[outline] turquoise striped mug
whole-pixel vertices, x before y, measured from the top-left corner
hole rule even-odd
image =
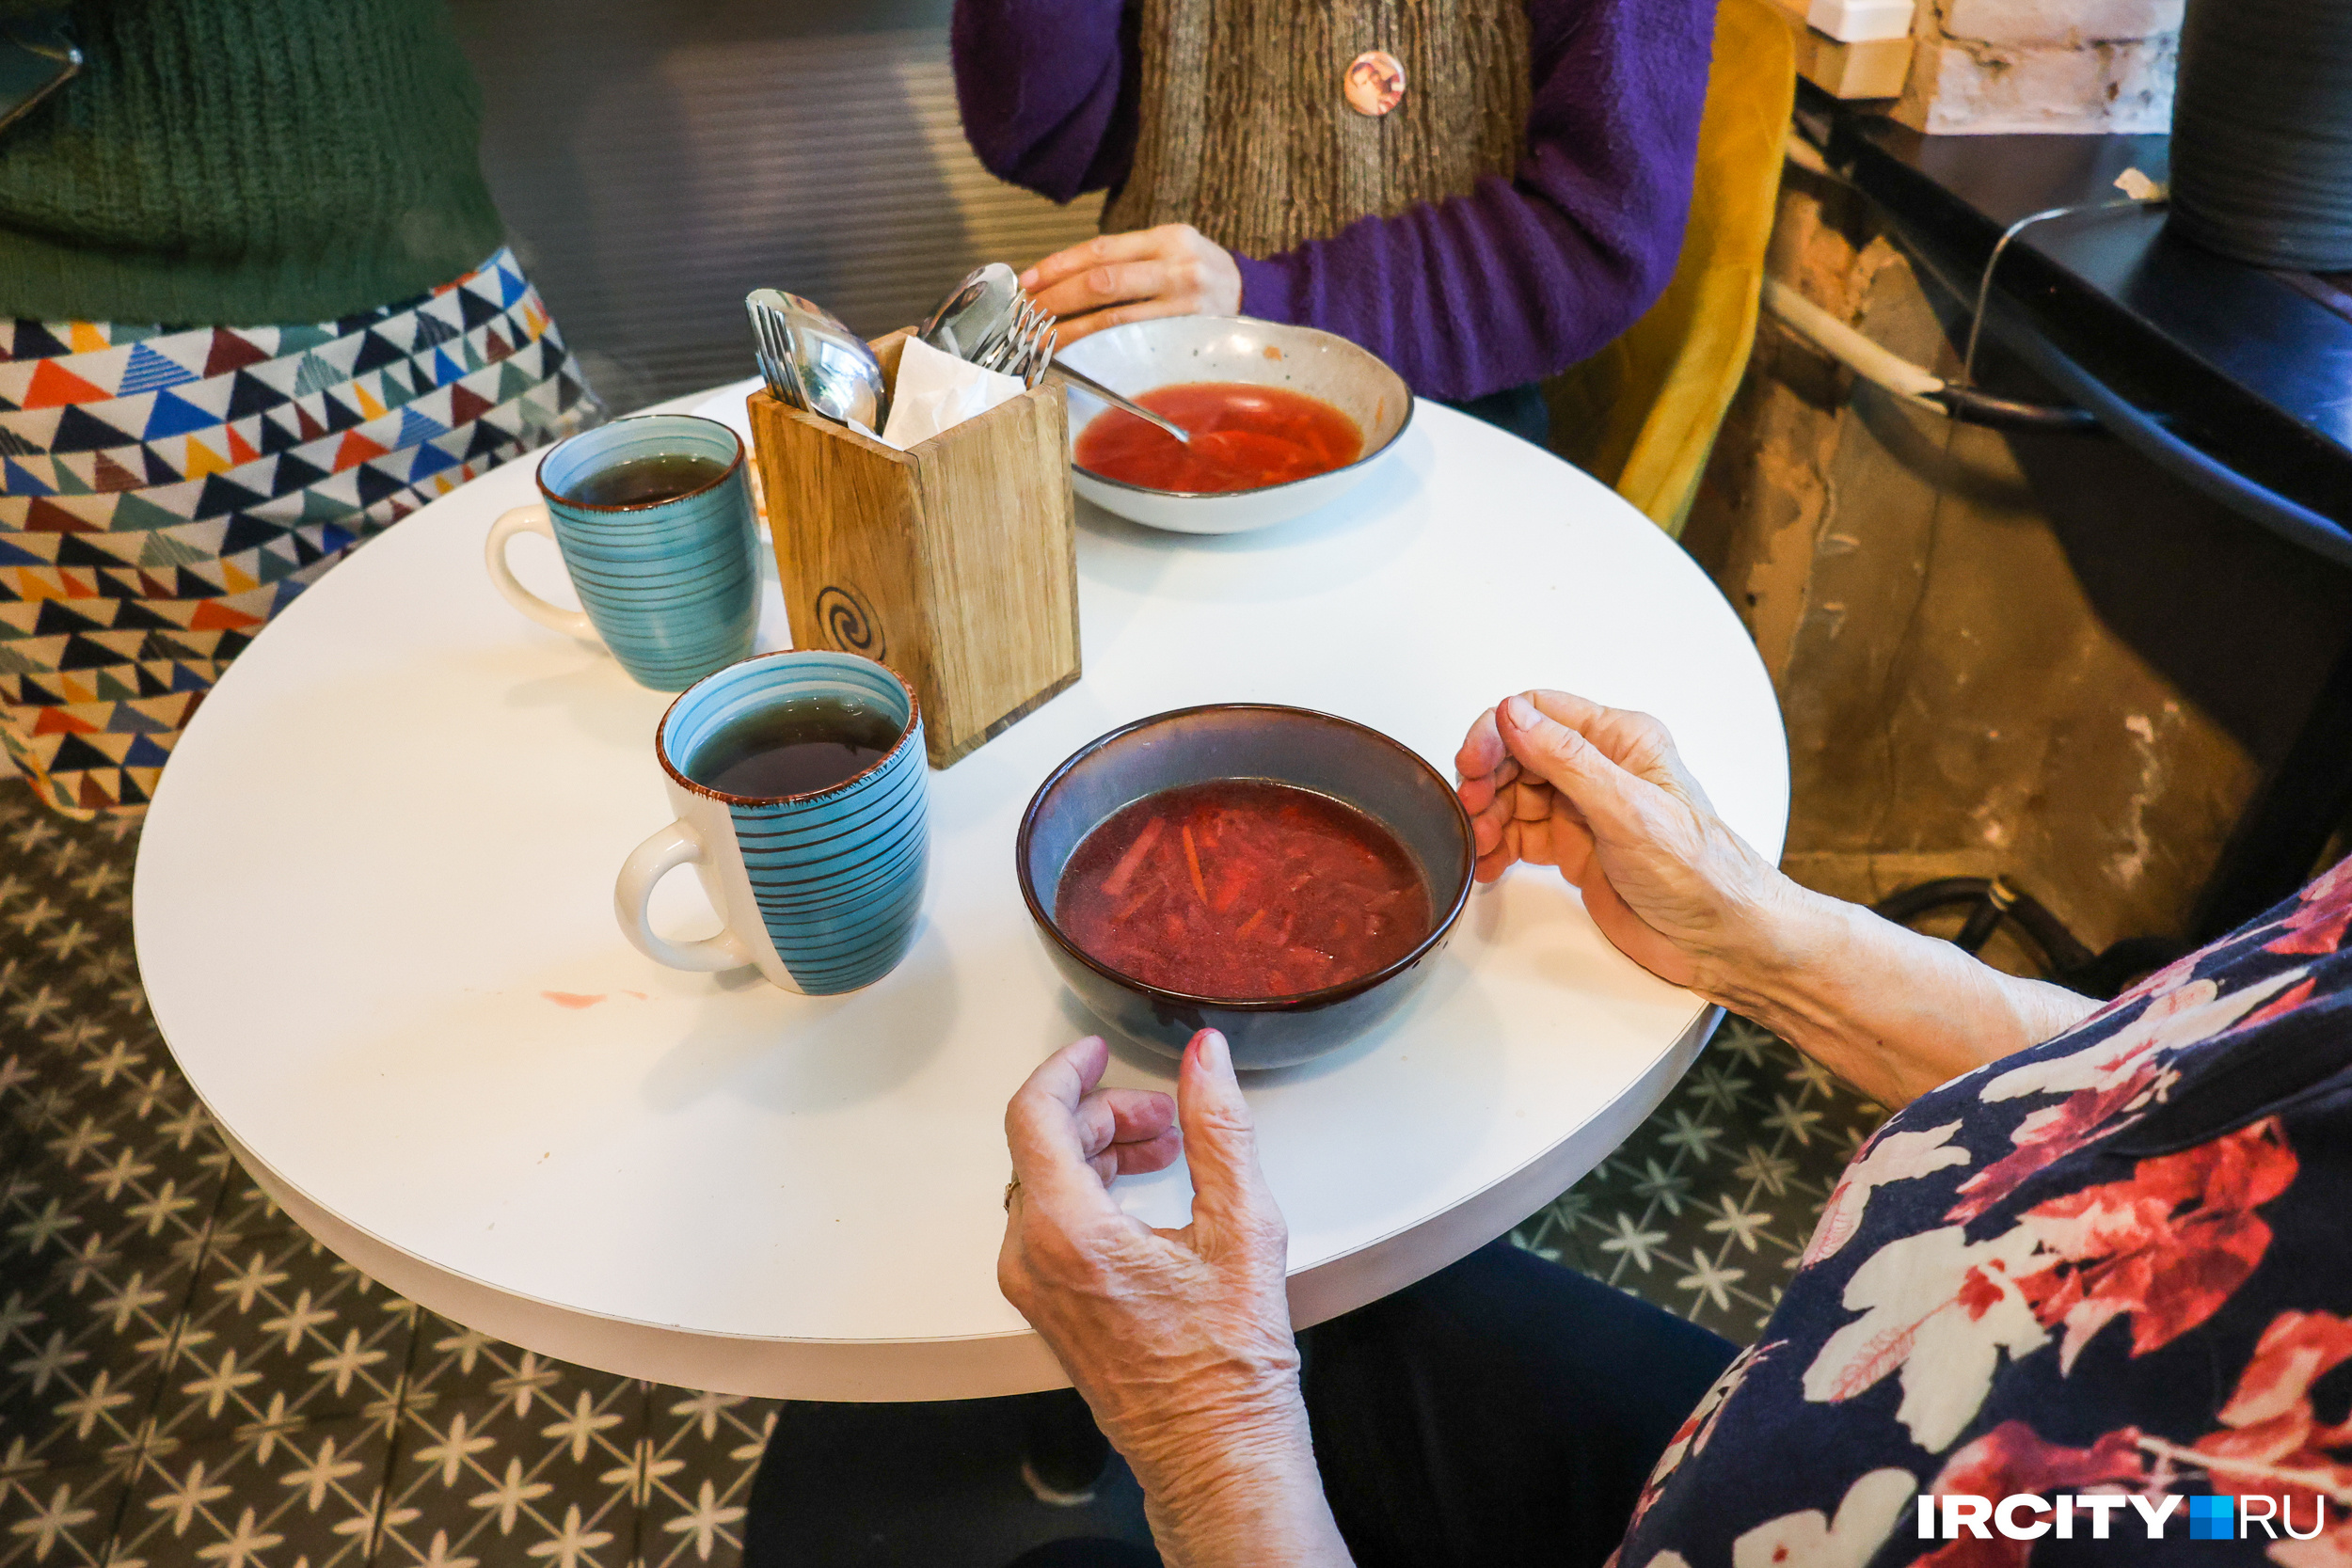
[[[485,549],[492,583],[522,612],[552,629],[600,642],[641,686],[675,691],[752,654],[758,601],[757,543],[739,438],[726,425],[692,415],[651,415],[622,419],[573,436],[548,451],[536,472],[542,502],[507,511],[492,525]],[[584,610],[562,610],[524,589],[506,563],[508,542],[523,531],[553,539]],[[610,505],[587,499],[632,468],[665,460],[686,464],[707,478],[691,489]]]
[[[919,707],[913,690],[890,669],[851,654],[813,650],[772,653],[734,664],[682,692],[656,729],[655,747],[676,819],[640,845],[624,864],[615,885],[615,915],[628,942],[648,958],[675,969],[716,972],[755,964],[770,982],[805,995],[852,991],[883,977],[903,958],[915,936],[927,875],[929,843],[926,751]],[[768,710],[815,700],[856,705],[897,729],[896,740],[860,772],[822,789],[767,798],[730,794],[697,779],[699,752]],[[724,928],[711,939],[675,942],[652,930],[646,909],[655,886],[671,870],[691,863]]]

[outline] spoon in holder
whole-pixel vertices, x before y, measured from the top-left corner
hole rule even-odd
[[[760,367],[771,391],[783,401],[872,436],[882,427],[888,405],[887,382],[871,348],[836,318],[804,298],[772,289],[759,289],[746,295],[746,306],[759,347]]]
[[[1020,286],[1016,276],[1007,264],[997,261],[976,270],[935,309],[917,333],[927,344],[986,368],[1015,376],[1033,388],[1048,374],[1119,410],[1152,424],[1184,445],[1191,444],[1191,432],[1054,358],[1057,325]]]

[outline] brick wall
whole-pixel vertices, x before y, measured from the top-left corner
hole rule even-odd
[[[2185,0],[1919,0],[1915,25],[1916,47],[1906,92],[1894,112],[1903,122],[1931,133],[2101,132],[2164,132],[2169,127],[2177,40]]]
[[[1856,380],[1768,315],[1682,538],[1751,629],[1780,700],[1790,750],[1792,807],[1783,864],[1803,884],[1865,903],[1931,878],[2007,876],[2039,898],[2093,949],[2130,934],[2181,934],[2230,830],[2262,775],[2283,756],[2352,624],[2352,590],[2296,551],[2104,439],[2049,435],[2010,436],[1934,418]],[[1783,184],[1768,270],[1887,348],[1948,376],[1957,373],[1964,305],[1897,249],[1879,213],[1850,187],[1791,166]],[[1996,388],[2005,371],[1995,343],[1982,356]],[[2010,382],[2008,390],[2048,398],[2047,388]]]

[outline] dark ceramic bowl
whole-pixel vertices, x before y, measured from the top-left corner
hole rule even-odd
[[[1226,1035],[1238,1069],[1268,1069],[1299,1063],[1343,1045],[1395,1010],[1421,982],[1466,905],[1474,877],[1472,828],[1446,779],[1402,744],[1363,725],[1315,711],[1267,705],[1230,704],[1182,709],[1147,718],[1101,736],[1066,760],[1044,782],[1025,811],[1017,838],[1017,870],[1025,899],[1054,964],[1079,997],[1100,1019],[1138,1042],[1175,1057],[1198,1029],[1213,1026]],[[1081,840],[1122,806],[1166,788],[1228,779],[1267,781],[1305,787],[1353,806],[1386,826],[1419,865],[1429,893],[1434,928],[1409,954],[1379,971],[1318,991],[1267,1000],[1219,999],[1168,990],[1118,972],[1083,952],[1061,932],[1053,918],[1060,877]]]

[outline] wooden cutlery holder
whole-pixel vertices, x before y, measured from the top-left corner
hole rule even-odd
[[[757,390],[748,401],[755,453],[795,647],[841,649],[888,664],[914,687],[922,706],[930,765],[945,768],[1074,682],[1080,673],[1073,496],[1069,479],[1066,404],[1058,388],[1038,387],[903,452]],[[906,333],[901,330],[873,343],[886,376],[894,385]]]

